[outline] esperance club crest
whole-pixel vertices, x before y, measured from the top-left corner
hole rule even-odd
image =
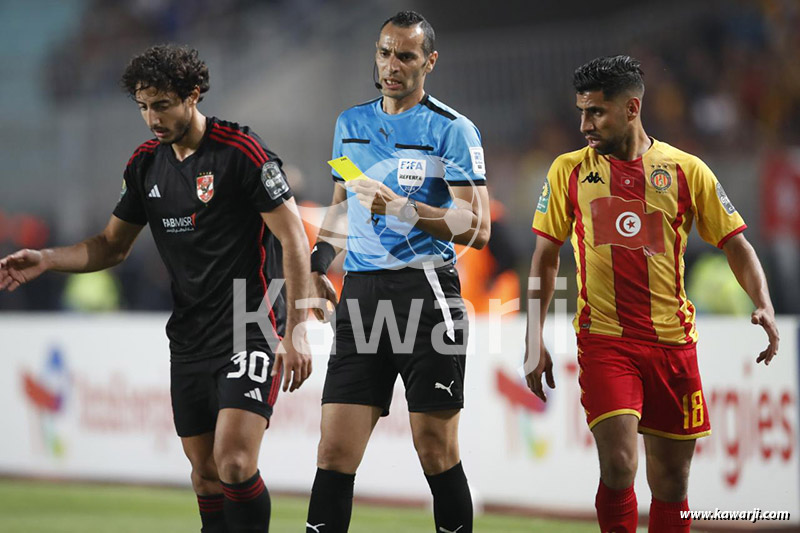
[[[650,181],[653,187],[659,192],[663,192],[669,189],[672,183],[672,178],[670,174],[665,170],[661,168],[656,168],[650,175]]]
[[[214,177],[212,173],[200,174],[196,179],[196,190],[198,198],[204,203],[208,203],[212,198],[214,194],[214,182],[213,184]]]

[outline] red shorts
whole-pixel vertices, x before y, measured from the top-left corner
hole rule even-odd
[[[581,390],[581,402],[585,410],[590,429],[603,420],[617,415],[632,414],[639,418],[639,432],[680,440],[696,439],[710,434],[710,423],[697,363],[696,346],[673,347],[591,335],[578,338],[578,360],[580,367],[579,382]]]

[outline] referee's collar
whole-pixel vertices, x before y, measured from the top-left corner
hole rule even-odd
[[[426,92],[420,100],[413,106],[402,112],[395,114],[390,114],[385,111],[383,107],[383,102],[386,96],[382,96],[377,101],[378,106],[377,110],[382,117],[392,120],[407,116],[417,111],[420,106],[425,107],[429,107],[429,94]]]

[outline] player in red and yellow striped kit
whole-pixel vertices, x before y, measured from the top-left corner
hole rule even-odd
[[[541,378],[544,373],[549,386],[554,387],[550,355],[539,340],[546,311],[554,291],[560,245],[570,236],[577,264],[578,304],[574,324],[578,337],[581,398],[598,450],[602,475],[595,504],[602,532],[634,532],[639,517],[633,483],[637,467],[637,431],[644,434],[649,482],[653,496],[650,511],[650,532],[689,531],[689,520],[681,520],[679,511],[687,508],[688,474],[696,438],[710,434],[710,424],[697,366],[695,310],[685,294],[683,252],[694,220],[703,239],[724,250],[733,272],[756,306],[752,319],[769,333],[769,345],[756,360],[769,363],[778,348],[778,334],[766,283],[758,258],[742,233],[746,226],[711,170],[700,159],[647,136],[641,122],[641,105],[644,89],[640,64],[628,56],[598,58],[575,70],[576,104],[581,113],[581,130],[589,142],[586,148],[559,156],[550,169],[534,216],[533,231],[539,236],[532,261],[531,278],[539,278],[539,289],[529,291],[529,299],[538,301],[539,323],[528,326],[527,380],[532,391],[545,401]]]

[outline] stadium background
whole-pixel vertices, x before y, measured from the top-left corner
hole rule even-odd
[[[647,133],[702,157],[713,168],[751,229],[746,233],[764,262],[779,314],[800,315],[800,214],[800,36],[800,4],[792,0],[674,1],[539,2],[371,1],[140,0],[125,2],[109,0],[1,0],[0,5],[0,191],[0,257],[16,249],[68,243],[102,229],[118,196],[123,166],[133,149],[150,136],[135,107],[118,88],[118,77],[130,56],[157,42],[181,42],[198,48],[211,70],[211,89],[200,108],[204,112],[251,125],[284,160],[299,199],[324,204],[330,199],[331,184],[327,164],[334,121],[341,109],[376,96],[371,80],[373,44],[381,21],[398,9],[420,10],[436,28],[440,61],[426,85],[429,92],[470,117],[482,131],[492,196],[502,207],[509,252],[499,264],[517,280],[525,278],[534,239],[528,227],[549,164],[557,154],[582,146],[571,83],[572,69],[597,55],[625,52],[642,59],[646,75],[644,121]],[[169,307],[168,281],[151,239],[143,234],[129,259],[106,276],[80,277],[49,275],[11,294],[0,293],[0,321],[31,311],[166,311]],[[701,312],[749,313],[721,257],[695,233],[686,252],[690,295]],[[491,285],[502,273],[490,270],[463,282]],[[563,273],[573,266],[570,247],[562,249]],[[568,274],[567,306],[573,306],[574,278]],[[0,359],[9,349],[0,338]],[[796,358],[796,345],[785,353]]]

